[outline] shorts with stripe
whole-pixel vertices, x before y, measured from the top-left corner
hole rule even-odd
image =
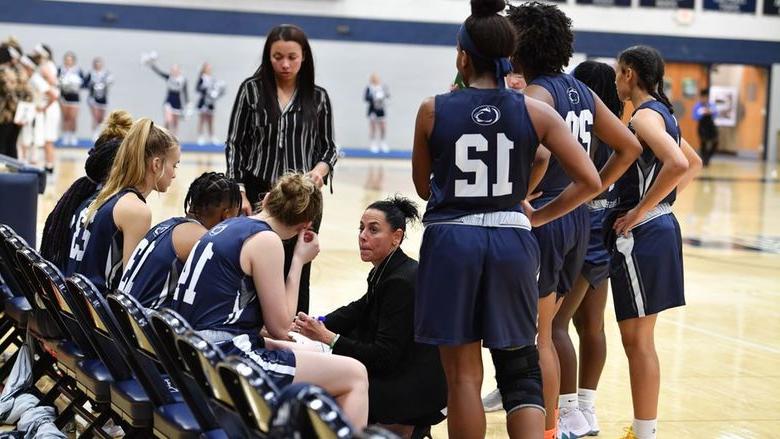
[[[628,236],[618,236],[611,250],[610,279],[616,316],[618,321],[655,314],[667,309],[685,305],[681,232],[677,221],[667,204],[663,205],[668,211],[645,221],[632,229]]]
[[[498,212],[492,215],[498,219],[493,226],[458,224],[451,222],[426,225],[420,252],[415,309],[415,337],[417,342],[436,345],[460,345],[482,340],[485,347],[501,349],[535,344],[538,295],[536,280],[539,267],[539,248],[530,230],[530,223],[524,226],[501,225],[503,215],[508,217],[518,213]]]
[[[223,331],[200,330],[199,334],[216,345],[225,355],[238,355],[253,361],[265,372],[278,388],[282,389],[292,383],[295,375],[296,361],[294,353],[289,350],[273,350],[265,349],[263,339],[252,334],[230,334]]]
[[[604,243],[603,221],[606,214],[606,209],[590,209],[590,231],[588,245],[581,272],[583,277],[586,279],[590,286],[595,287],[605,280],[609,275],[609,269],[610,255]]]

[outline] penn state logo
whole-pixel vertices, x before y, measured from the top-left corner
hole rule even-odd
[[[568,98],[572,104],[579,104],[580,100],[580,97],[578,92],[575,88],[571,87],[567,89],[567,94]]]
[[[210,236],[215,236],[219,234],[223,231],[229,226],[225,224],[219,224],[215,226],[209,231]]]
[[[484,126],[488,126],[493,124],[497,122],[500,118],[501,114],[498,108],[494,106],[490,105],[483,105],[474,109],[472,113],[472,119],[476,124]]]

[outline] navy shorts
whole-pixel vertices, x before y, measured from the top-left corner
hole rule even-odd
[[[574,282],[581,271],[588,246],[590,231],[590,214],[586,205],[582,205],[564,216],[532,230],[537,240],[541,253],[541,268],[538,280],[539,297],[543,298],[554,292],[562,296],[572,289]],[[543,202],[534,203],[534,207],[538,208],[547,203],[549,199]]]
[[[417,342],[436,345],[460,345],[482,340],[485,347],[501,349],[535,344],[538,295],[536,280],[539,267],[539,248],[530,230],[516,227],[490,227],[449,224],[434,224],[426,226],[421,246],[417,282],[415,317],[415,337]]]
[[[369,108],[368,113],[369,118],[374,119],[383,119],[385,116],[385,111],[386,110],[382,109]]]
[[[80,101],[80,96],[78,92],[61,92],[61,101],[63,105],[73,106],[77,106]]]
[[[166,98],[164,105],[164,107],[168,108],[173,114],[181,115],[183,106],[182,105],[181,96],[177,93],[169,93]]]
[[[241,334],[230,339],[215,343],[225,355],[238,355],[253,361],[265,372],[278,388],[282,389],[292,383],[295,375],[295,370],[296,362],[294,352],[287,350],[271,350],[265,349],[262,339],[256,336],[252,336],[247,334]],[[202,335],[207,336],[203,331],[199,331]]]
[[[616,316],[618,321],[655,314],[667,309],[685,305],[681,231],[678,223],[672,212],[657,217],[632,229],[628,237],[618,236],[611,250],[610,279]]]
[[[590,210],[590,235],[586,253],[581,271],[583,276],[588,282],[594,288],[609,277],[609,269],[610,255],[604,243],[603,221],[606,215],[606,209],[598,209],[596,210]]]

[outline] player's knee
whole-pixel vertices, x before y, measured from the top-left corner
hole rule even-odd
[[[496,381],[501,395],[504,408],[508,415],[521,408],[534,407],[544,410],[544,403],[542,389],[542,377],[539,365],[539,354],[536,346],[527,346],[522,348],[505,350],[491,349],[491,353],[496,371]]]

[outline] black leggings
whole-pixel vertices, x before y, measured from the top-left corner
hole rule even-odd
[[[251,176],[245,178],[243,182],[244,183],[247,197],[250,203],[254,206],[260,202],[265,195],[271,188],[271,184]],[[299,312],[309,313],[310,291],[310,279],[311,263],[308,263],[303,266],[300,279],[298,303],[296,313]],[[298,237],[294,237],[283,241],[285,255],[284,274],[286,278],[290,268],[295,247]],[[322,219],[321,215],[313,221],[313,230],[318,233]]]

